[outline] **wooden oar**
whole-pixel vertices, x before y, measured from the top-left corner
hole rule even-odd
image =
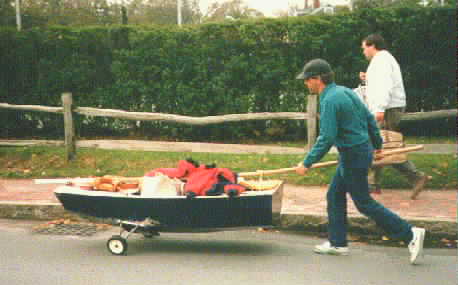
[[[238,173],[239,178],[240,177],[246,177],[259,176],[270,175],[287,173],[296,171],[296,167],[293,167],[289,168],[284,168],[272,170],[258,170],[254,172],[246,172]],[[317,168],[330,166],[338,164],[338,161],[330,161],[326,162],[318,163],[312,165],[311,168]]]
[[[259,176],[279,174],[287,173],[295,171],[297,167],[293,167],[289,168],[285,168],[273,170],[259,170],[252,172],[246,172],[238,173],[238,177],[246,177]],[[375,160],[377,160],[387,156],[404,153],[409,152],[417,151],[422,149],[425,147],[422,145],[416,145],[418,146],[406,147],[390,150],[385,150],[375,155]],[[312,165],[310,168],[318,168],[330,166],[338,164],[338,161],[330,161],[326,162],[318,163]]]
[[[102,177],[93,177],[89,178],[67,178],[45,179],[36,179],[34,180],[35,184],[71,184],[69,183],[77,184],[81,184],[92,183],[98,178],[104,178]],[[143,177],[118,177],[116,178],[106,178],[108,179],[112,179],[114,180],[118,183],[140,183],[143,179]]]

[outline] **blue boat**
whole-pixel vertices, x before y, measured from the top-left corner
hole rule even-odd
[[[95,191],[84,190],[76,186],[60,186],[53,192],[66,210],[99,218],[109,218],[118,220],[121,228],[120,235],[114,236],[107,242],[107,247],[112,254],[119,255],[125,254],[127,247],[127,237],[133,233],[140,233],[148,237],[157,235],[161,232],[205,232],[237,229],[243,227],[270,227],[276,224],[279,219],[282,204],[283,184],[272,190],[256,191],[248,191],[233,197],[223,194],[216,196],[199,196],[192,198],[184,196],[171,196],[143,197],[134,193]]]

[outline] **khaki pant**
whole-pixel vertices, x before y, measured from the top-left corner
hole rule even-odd
[[[405,108],[401,107],[402,108],[394,108],[385,110],[384,121],[381,125],[380,123],[379,126],[382,129],[399,132],[399,125],[401,118],[405,111]],[[417,179],[424,175],[424,173],[419,171],[411,161],[407,161],[399,164],[395,164],[389,165],[399,171],[403,175],[407,178],[410,183],[414,183]],[[381,177],[382,173],[382,167],[372,167],[369,176],[369,183],[380,186]]]

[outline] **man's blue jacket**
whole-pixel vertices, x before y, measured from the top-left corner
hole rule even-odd
[[[316,142],[308,154],[304,159],[303,165],[308,168],[314,163],[318,162],[329,150],[334,144],[339,150],[351,147],[365,143],[370,142],[375,149],[382,149],[382,139],[374,117],[363,103],[351,89],[331,83],[323,91],[320,95],[320,132]]]

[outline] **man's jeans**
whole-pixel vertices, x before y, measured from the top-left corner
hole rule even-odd
[[[376,222],[390,237],[408,242],[412,239],[411,225],[394,213],[373,199],[369,193],[368,178],[368,170],[372,162],[372,147],[367,143],[350,148],[339,149],[339,165],[328,190],[327,195],[327,208],[329,224],[328,225],[329,239],[332,246],[341,247],[347,246],[347,193],[349,194],[358,210],[363,214]]]

